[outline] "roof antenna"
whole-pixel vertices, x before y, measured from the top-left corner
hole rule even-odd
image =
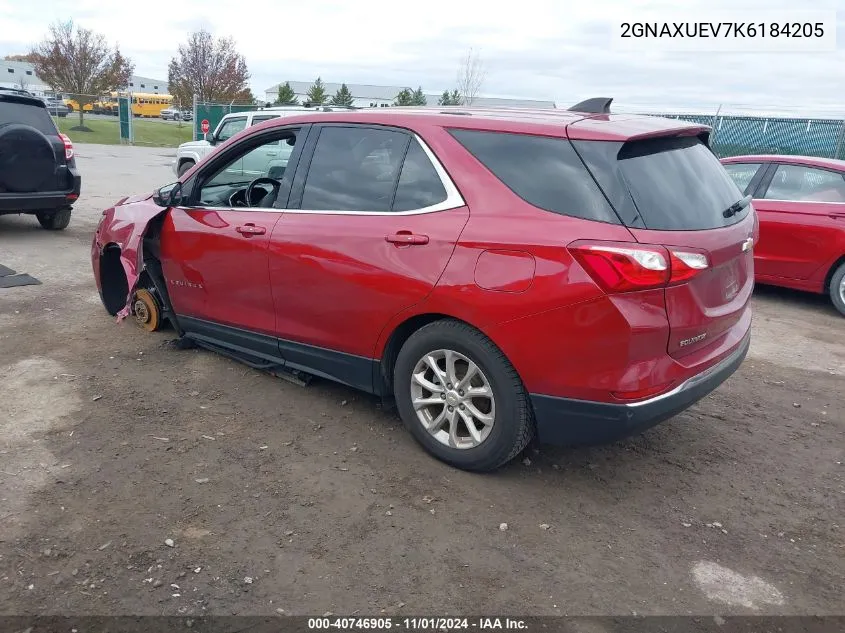
[[[569,108],[568,111],[601,114],[610,114],[610,105],[614,98],[602,97],[597,97],[584,100]]]

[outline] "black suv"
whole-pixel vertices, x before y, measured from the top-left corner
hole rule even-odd
[[[81,178],[76,168],[73,146],[69,138],[59,132],[43,101],[26,91],[0,87],[0,215],[26,213],[35,215],[43,228],[51,230],[60,230],[68,227],[73,203],[79,198]]]

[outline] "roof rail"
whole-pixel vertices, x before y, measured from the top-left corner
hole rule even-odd
[[[614,98],[600,97],[584,100],[569,108],[568,111],[602,114],[610,114],[610,105]]]

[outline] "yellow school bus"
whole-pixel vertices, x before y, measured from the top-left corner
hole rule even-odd
[[[133,93],[132,113],[136,117],[159,117],[162,110],[169,107],[172,103],[173,99],[172,95],[147,93]],[[83,111],[99,114],[118,114],[118,92],[112,92],[108,97],[104,97],[94,102],[83,106]],[[77,112],[80,105],[74,100],[67,98],[63,101],[71,112]]]
[[[172,104],[173,98],[171,95],[161,94],[139,93],[133,93],[133,100],[132,107],[133,115],[137,117],[153,117],[158,118],[162,110],[168,108]]]

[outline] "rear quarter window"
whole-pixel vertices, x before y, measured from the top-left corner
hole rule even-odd
[[[0,124],[11,123],[23,124],[34,128],[46,135],[57,135],[58,131],[46,108],[38,105],[34,105],[24,102],[13,100],[0,99]]]
[[[514,193],[533,206],[562,215],[610,223],[619,224],[619,219],[568,140],[564,139],[523,134],[470,130],[449,129],[450,134]]]

